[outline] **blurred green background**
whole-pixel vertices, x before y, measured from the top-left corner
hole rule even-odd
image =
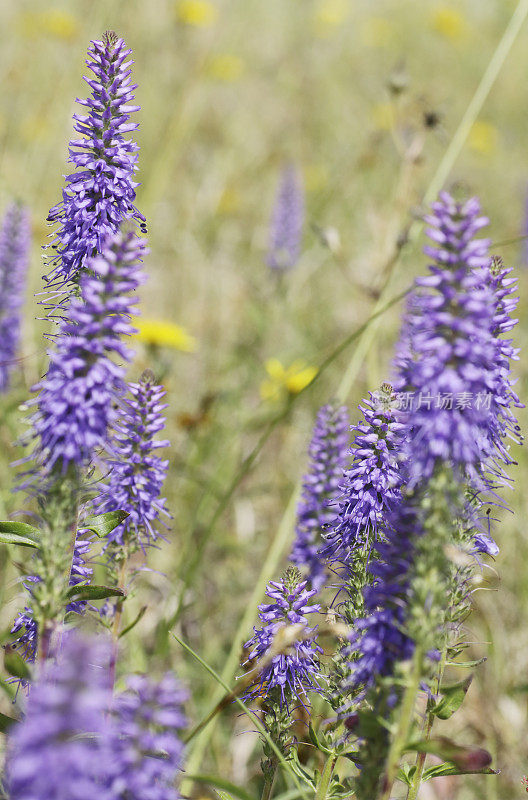
[[[14,196],[31,207],[34,240],[20,375],[4,411],[1,434],[2,514],[13,513],[20,500],[10,494],[10,463],[18,453],[11,443],[20,431],[19,405],[45,366],[45,347],[33,293],[40,291],[48,209],[60,200],[76,97],[87,96],[85,57],[88,41],[113,28],[133,50],[140,143],[138,206],[147,218],[151,253],[145,265],[150,278],[142,293],[142,315],[157,323],[177,323],[193,338],[174,336],[169,345],[140,342],[131,379],[150,366],[168,387],[167,431],[172,444],[167,494],[173,518],[169,535],[136,582],[136,595],[128,601],[130,620],[144,603],[148,610],[124,644],[121,670],[159,671],[171,665],[193,689],[189,713],[196,722],[210,707],[217,686],[167,633],[170,625],[217,670],[231,683],[243,641],[248,638],[265,581],[280,574],[293,536],[292,493],[306,465],[306,449],[317,408],[351,384],[347,397],[354,423],[359,400],[386,379],[402,303],[387,311],[360,348],[352,341],[302,393],[302,369],[319,366],[373,311],[380,294],[386,299],[408,287],[414,276],[426,270],[422,235],[405,245],[406,234],[517,5],[509,0],[412,0],[83,0],[36,2],[0,0],[0,212]],[[477,592],[468,634],[476,654],[489,656],[472,685],[465,711],[446,724],[455,739],[487,745],[502,772],[499,777],[439,780],[423,787],[420,798],[522,797],[521,777],[528,771],[528,625],[528,545],[526,533],[528,461],[520,451],[515,490],[506,499],[515,514],[501,513],[497,575],[486,572],[489,591]],[[524,234],[528,187],[527,122],[528,26],[526,22],[468,133],[445,185],[460,195],[478,194],[490,219],[494,250],[516,269],[520,290],[518,344],[527,346],[527,262],[524,242],[507,242]],[[297,267],[278,282],[265,264],[269,222],[281,166],[292,160],[303,175],[307,212],[302,255]],[[191,764],[249,786],[258,769],[259,753],[247,720],[226,712]],[[22,599],[15,570],[2,549],[2,630],[7,631]],[[268,359],[278,359],[290,375],[276,380],[275,400],[266,384]],[[522,355],[517,368],[519,396],[526,397],[527,370]],[[208,789],[194,785],[194,797],[214,797]]]

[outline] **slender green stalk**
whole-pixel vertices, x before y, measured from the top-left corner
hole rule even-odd
[[[428,204],[435,198],[447,179],[485,102],[528,15],[528,0],[519,0],[501,39],[498,44],[475,91],[434,175],[424,196],[424,203]]]
[[[326,762],[316,792],[315,800],[326,800],[328,791],[332,778],[335,767],[337,762],[338,756],[334,754],[330,754]]]
[[[520,0],[507,28],[494,53],[452,140],[445,153],[424,195],[424,202],[430,202],[444,183],[462,149],[468,134],[482,107],[528,14],[528,0]],[[237,665],[239,644],[250,625],[267,580],[274,571],[290,534],[294,518],[299,484],[293,492],[262,570],[233,640],[233,644],[222,673],[223,680],[231,680]],[[399,252],[391,265],[391,269],[373,313],[367,322],[337,348],[331,360],[337,357],[352,342],[359,338],[350,362],[336,393],[337,399],[342,402],[346,400],[364,359],[377,332],[376,319],[407,294],[408,290],[389,301],[385,299],[391,288],[391,280],[399,261]],[[213,731],[214,722],[202,735],[189,755],[188,772],[194,772],[199,766]],[[221,504],[223,511],[246,472],[237,474],[233,487],[229,487],[227,501]],[[422,228],[421,221],[415,221],[409,230],[408,241],[413,242]],[[219,515],[207,530],[206,541]],[[217,702],[221,696],[217,691],[212,701]],[[317,376],[321,376],[324,363]]]
[[[278,763],[276,759],[273,759],[272,763],[268,765],[267,771],[266,775],[261,796],[261,800],[269,800],[272,796],[272,792],[276,774]]]
[[[121,631],[121,624],[123,612],[123,598],[117,600],[112,628],[112,652],[109,666],[110,678],[110,687],[114,687],[115,681],[119,644],[118,645]],[[121,589],[125,589],[126,583],[126,578],[129,554],[128,541],[124,546],[118,575],[117,586]]]
[[[241,698],[237,696],[233,692],[233,699],[251,719],[254,725],[273,751],[279,763],[287,770],[291,777],[293,782],[304,800],[309,800],[308,795],[299,782],[297,775],[258,718]],[[214,679],[218,682],[225,692],[230,693],[231,691],[229,687],[218,673],[199,656],[188,644],[175,634],[172,633],[173,638],[199,662]],[[183,794],[183,785],[182,784],[181,790]],[[209,730],[213,729],[210,725]]]
[[[407,796],[407,800],[416,800],[421,784],[427,754],[421,751],[417,756],[415,773],[414,773],[411,786],[409,788]],[[435,717],[430,711],[426,716],[422,737],[425,741],[429,741]],[[440,686],[445,668],[445,664],[447,652],[447,646],[444,646],[438,671],[437,684],[436,688],[438,692]]]
[[[238,664],[240,643],[253,623],[258,605],[261,601],[269,577],[274,573],[286,546],[290,539],[295,517],[298,496],[301,488],[299,481],[294,489],[260,572],[238,627],[232,639],[233,644],[225,662],[221,675],[223,681],[231,682]],[[291,403],[316,382],[335,359],[366,330],[373,320],[398,303],[411,289],[407,289],[390,299],[362,325],[339,344],[322,363],[313,381],[294,398]],[[213,725],[210,725],[191,750],[188,757],[187,770],[190,774],[197,771],[213,731]],[[229,489],[229,500],[246,473],[241,468]],[[211,705],[218,703],[223,695],[219,688],[211,698]],[[260,451],[268,437],[268,430],[266,430],[256,446]],[[204,540],[209,537],[214,527],[212,523],[204,534]],[[244,464],[250,459],[253,464],[255,451],[254,450]],[[214,518],[215,525],[221,513],[217,511]],[[183,781],[182,790],[186,790],[187,783]],[[222,502],[222,512],[228,503]],[[170,628],[175,622],[174,617],[170,622]]]
[[[423,204],[427,205],[434,200],[446,181],[486,100],[497,77],[528,15],[528,0],[520,0],[497,46],[453,136],[423,196]],[[372,343],[376,338],[380,322],[366,329],[354,352],[338,389],[337,396],[340,401],[345,401],[349,394]],[[385,298],[391,289],[392,282],[400,260],[401,250],[396,252],[374,313],[385,302]],[[407,236],[407,244],[414,244],[424,224],[421,220],[415,220],[410,227]]]
[[[380,794],[380,800],[389,800],[394,782],[400,766],[401,757],[407,742],[413,719],[416,700],[423,669],[423,654],[421,648],[417,646],[414,653],[409,680],[403,696],[397,728],[393,736],[388,756]]]
[[[42,513],[41,546],[35,553],[35,572],[41,579],[32,586],[33,606],[39,634],[37,652],[39,661],[43,662],[47,660],[50,654],[54,634],[64,618],[67,596],[77,532],[78,512],[79,478],[76,469],[69,469],[65,475],[57,478],[43,499]]]

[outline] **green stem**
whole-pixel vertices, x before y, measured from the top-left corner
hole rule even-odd
[[[397,730],[392,740],[387,759],[386,768],[379,800],[390,800],[391,791],[400,765],[401,757],[408,739],[409,731],[413,720],[415,704],[423,669],[423,654],[421,648],[417,645],[413,659],[411,673],[403,698]]]
[[[272,791],[278,764],[277,760],[273,758],[273,761],[268,766],[264,784],[261,797],[261,800],[270,800],[272,795]]]
[[[252,719],[253,723],[257,729],[269,746],[277,760],[289,774],[299,793],[303,800],[308,800],[307,793],[300,783],[298,778],[290,763],[284,756],[271,737],[269,733],[258,718],[252,712],[248,705],[230,689],[221,676],[216,673],[214,669],[203,660],[188,644],[175,634],[172,633],[173,638],[202,665],[211,676],[223,687],[224,691],[233,696],[234,702]]]
[[[317,788],[315,800],[326,800],[327,795],[337,761],[338,756],[332,753],[328,758],[326,762]]]
[[[117,661],[118,657],[119,639],[121,631],[121,625],[123,610],[123,600],[119,599],[116,606],[112,629],[112,653],[109,666],[110,680],[110,685],[113,689],[115,682]],[[124,589],[126,584],[126,574],[129,555],[129,550],[128,543],[126,543],[122,555],[122,560],[119,571],[117,584],[119,589]]]
[[[426,752],[420,752],[417,757],[415,772],[413,776],[412,783],[408,791],[407,800],[416,800],[421,785],[426,757]],[[445,668],[445,664],[447,655],[447,643],[442,650],[442,655],[438,671],[436,690],[439,691],[440,686]],[[430,737],[435,717],[430,711],[426,717],[422,738],[427,742]]]

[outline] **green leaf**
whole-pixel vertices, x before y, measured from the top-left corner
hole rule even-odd
[[[442,720],[450,718],[458,709],[462,705],[473,678],[473,673],[463,680],[451,685],[440,688],[440,692],[443,696],[429,711]]]
[[[6,715],[0,712],[0,733],[6,733],[12,724],[16,724],[17,720]]]
[[[400,781],[404,782],[407,786],[411,787],[413,777],[416,770],[416,765],[412,765],[408,763],[403,763],[398,772],[397,777]]]
[[[315,775],[310,773],[299,761],[297,750],[293,749],[290,751],[289,764],[298,777],[304,780],[306,784],[315,790],[317,781]]]
[[[79,584],[69,588],[67,592],[68,599],[81,600],[95,600],[104,599],[110,597],[126,597],[126,594],[124,590],[118,587],[83,584]]]
[[[32,679],[31,671],[28,665],[21,655],[9,645],[6,645],[4,653],[4,667],[9,674],[19,679],[27,681]]]
[[[329,755],[331,755],[333,752],[321,742],[311,722],[310,721],[309,728],[309,736],[312,743],[317,749]]]
[[[462,667],[469,668],[473,668],[483,663],[487,660],[487,657],[485,657],[475,660],[462,662],[456,661],[446,661],[446,666]]]
[[[13,704],[16,698],[16,694],[17,690],[13,683],[9,683],[6,681],[0,679],[0,688],[6,695]]]
[[[26,523],[13,521],[0,521],[0,544],[13,544],[26,547],[39,548],[39,539],[40,533],[38,529]]]
[[[444,764],[435,765],[425,769],[422,778],[423,782],[436,777],[450,775],[473,774],[499,774],[500,771],[493,769],[489,767],[472,771],[474,770],[462,770],[451,764],[444,763]]]
[[[141,619],[144,615],[148,607],[145,605],[140,610],[135,619],[121,631],[118,638],[120,638],[127,634],[131,630],[132,630]]]
[[[224,790],[234,797],[239,798],[239,800],[256,800],[248,793],[244,789],[229,781],[219,777],[206,775],[188,775],[187,777],[191,780],[200,783],[208,784],[218,790]],[[217,793],[221,796],[220,792]]]
[[[450,762],[463,773],[474,774],[485,772],[489,768],[492,758],[488,751],[481,748],[458,745],[447,737],[439,737],[426,740],[417,740],[409,742],[405,747],[405,751],[428,753],[437,756],[446,761]]]
[[[107,512],[99,515],[90,516],[82,520],[79,524],[79,528],[85,528],[92,531],[100,538],[104,538],[111,532],[129,516],[127,512],[120,510]]]

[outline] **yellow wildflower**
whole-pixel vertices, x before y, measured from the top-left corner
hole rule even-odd
[[[324,36],[328,36],[332,29],[337,27],[344,23],[348,14],[350,6],[348,0],[320,0],[315,12],[314,22],[316,35]]]
[[[22,121],[20,128],[21,137],[27,142],[33,142],[41,140],[45,138],[49,131],[49,123],[47,118],[41,114],[32,114]]]
[[[393,25],[385,17],[371,17],[363,21],[361,29],[361,38],[363,43],[369,47],[379,48],[386,47],[391,44],[394,33]]]
[[[76,35],[79,29],[79,25],[77,20],[71,13],[57,9],[52,9],[42,14],[42,25],[45,31],[58,38],[69,40],[73,39]]]
[[[57,9],[51,9],[45,12],[25,12],[19,15],[17,21],[17,25],[22,35],[33,38],[42,35],[43,32],[60,39],[71,40],[76,36],[79,30],[79,24],[76,18],[71,13]]]
[[[278,401],[285,393],[291,395],[297,394],[310,384],[315,377],[318,371],[316,367],[312,366],[307,366],[301,361],[295,361],[287,368],[276,358],[272,358],[266,361],[265,366],[266,371],[269,377],[261,383],[260,392],[262,399],[272,401]]]
[[[228,216],[237,212],[241,206],[241,196],[236,187],[227,185],[223,190],[218,201],[216,212],[220,215]]]
[[[141,319],[134,322],[135,326],[138,328],[138,332],[135,336],[138,340],[148,345],[154,345],[171,348],[186,352],[194,352],[197,348],[197,340],[182,327],[169,321],[149,319]]]
[[[328,173],[324,164],[312,163],[306,165],[303,171],[304,181],[304,185],[307,192],[316,192],[325,188],[328,183]]]
[[[232,54],[224,53],[226,54],[219,54],[211,58],[207,68],[207,74],[211,77],[217,80],[229,82],[235,81],[240,78],[244,70],[244,62],[239,56]]]
[[[217,17],[217,8],[208,0],[181,0],[177,3],[176,12],[178,18],[182,23],[193,26],[202,27],[206,27],[212,25],[215,21]]]
[[[432,26],[434,30],[443,36],[454,41],[462,38],[467,33],[467,23],[462,13],[454,8],[440,4],[435,10],[432,17]]]
[[[483,155],[491,155],[497,149],[498,143],[498,130],[491,124],[482,120],[477,120],[472,127],[468,137],[468,143],[470,148],[476,152]]]
[[[394,124],[394,110],[392,104],[387,102],[378,104],[372,109],[372,118],[377,128],[384,131],[391,130]]]

